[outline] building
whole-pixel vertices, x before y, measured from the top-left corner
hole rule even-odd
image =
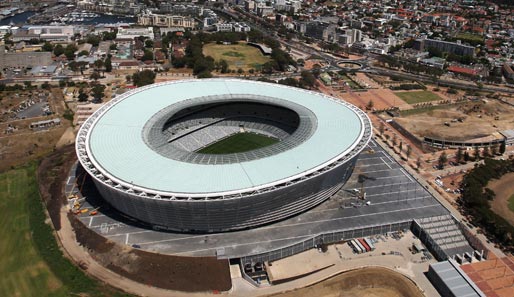
[[[475,56],[475,47],[461,44],[460,41],[454,42],[430,39],[418,39],[415,43],[414,48],[420,51],[425,51],[430,48],[434,48],[444,52],[452,53],[457,55],[464,56]]]
[[[5,46],[0,44],[0,69],[9,68],[31,68],[35,66],[48,66],[53,63],[52,57],[52,53],[48,52],[24,52],[10,53],[5,51]]]
[[[310,22],[306,24],[306,28],[305,35],[312,38],[325,41],[336,41],[336,31],[337,25],[326,22],[318,21],[313,21],[315,22]]]
[[[147,27],[143,28],[119,28],[116,36],[116,40],[121,40],[125,39],[125,40],[129,39],[132,40],[135,38],[142,36],[153,40],[154,39],[154,35],[153,28],[151,27]]]
[[[216,31],[219,32],[231,32],[233,31],[233,27],[232,23],[217,23],[216,25],[215,23]]]
[[[195,29],[197,25],[196,21],[193,17],[176,15],[170,15],[148,14],[143,14],[138,16],[138,24],[144,26],[172,27],[181,27],[191,29]]]
[[[171,2],[161,2],[159,6],[159,11],[162,12],[171,14],[175,15],[192,16],[199,16],[203,14],[204,7],[200,6],[187,4],[174,4]]]
[[[332,100],[321,94],[290,87],[254,81],[231,79],[210,79],[168,82],[147,86],[114,98],[92,115],[79,129],[76,144],[76,150],[80,163],[92,178],[103,198],[119,211],[154,228],[186,232],[218,232],[250,228],[283,219],[307,210],[323,202],[339,190],[350,176],[358,155],[366,146],[371,137],[371,122],[365,113],[351,104],[338,100]],[[241,132],[256,133],[277,139],[275,144],[244,152],[223,154],[197,153],[199,149]]]
[[[16,33],[13,35],[12,40],[15,42],[24,41],[28,41],[32,39],[37,39],[54,42],[61,42],[65,43],[70,42],[75,33],[74,26],[60,26],[47,25],[43,26],[29,26],[18,29]]]
[[[502,72],[505,77],[505,78],[510,79],[514,79],[514,69],[513,71],[512,66],[507,63],[505,63],[502,67]]]
[[[446,261],[431,264],[427,273],[427,277],[438,291],[443,297],[458,297],[462,296],[477,297],[484,297],[486,296],[465,273],[459,266],[457,262],[451,259]]]

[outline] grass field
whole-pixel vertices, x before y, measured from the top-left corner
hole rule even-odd
[[[414,104],[423,102],[436,101],[442,100],[442,98],[435,94],[429,91],[414,91],[410,92],[395,92],[395,96],[396,95],[409,104]]]
[[[270,145],[278,142],[278,140],[274,138],[253,133],[238,133],[217,142],[198,151],[198,153],[209,154],[227,154],[244,152],[256,149]]]
[[[514,194],[513,194],[509,197],[508,202],[508,206],[511,211],[514,212]]]
[[[351,89],[364,89],[346,74],[345,75],[341,75],[341,79],[347,83]]]
[[[29,209],[33,203],[40,203],[37,191],[35,176],[35,165],[27,168],[12,170],[0,175],[0,256],[0,275],[0,291],[2,296],[68,296],[67,288],[61,282],[50,270],[46,263],[38,253],[31,236],[31,230],[29,220]]]
[[[33,162],[26,166],[0,173],[0,296],[18,296],[22,297],[41,296],[110,296],[130,296],[105,286],[86,276],[83,271],[74,265],[64,256],[58,247],[51,227],[45,222],[47,218],[43,210],[36,179],[36,163]]]
[[[240,68],[246,71],[252,68],[256,70],[260,69],[261,65],[271,60],[262,54],[259,49],[247,45],[243,43],[226,45],[222,44],[210,43],[203,46],[203,54],[206,56],[211,56],[215,61],[226,60],[230,69],[236,70]]]

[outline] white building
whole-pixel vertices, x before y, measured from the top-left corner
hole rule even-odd
[[[154,39],[154,35],[153,28],[151,27],[145,27],[141,28],[119,28],[116,37],[118,39],[133,39],[140,36],[146,37],[152,39]]]
[[[169,27],[180,27],[192,29],[196,28],[196,22],[194,18],[189,16],[169,15],[150,14],[145,14],[138,16],[138,25],[148,26]]]

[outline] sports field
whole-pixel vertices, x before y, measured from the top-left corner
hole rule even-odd
[[[410,104],[423,103],[421,102],[437,101],[442,100],[442,98],[435,94],[429,91],[413,91],[411,92],[395,92],[395,96],[396,95],[406,102]]]
[[[2,296],[68,296],[68,290],[52,272],[37,251],[32,238],[29,217],[29,209],[35,203],[40,203],[36,184],[34,166],[9,171],[0,175],[0,276],[0,291]]]
[[[198,153],[209,154],[224,154],[239,153],[253,150],[267,146],[271,145],[278,142],[278,139],[254,133],[246,133],[238,133],[221,140],[198,151]]]
[[[259,70],[264,63],[270,61],[270,58],[263,55],[259,49],[242,43],[225,45],[223,44],[210,43],[203,46],[203,54],[206,56],[211,56],[215,61],[224,60],[229,64],[229,69],[236,70],[240,68],[246,71],[252,69]]]

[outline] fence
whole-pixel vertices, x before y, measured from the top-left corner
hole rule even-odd
[[[255,255],[247,256],[241,258],[241,264],[244,265],[248,263],[269,262],[277,260],[300,253],[307,250],[314,248],[319,245],[324,244],[329,244],[351,239],[356,238],[388,233],[390,232],[408,229],[411,228],[412,220],[402,221],[380,225],[372,225],[356,229],[336,231],[318,235],[306,240],[293,245],[264,253]]]

